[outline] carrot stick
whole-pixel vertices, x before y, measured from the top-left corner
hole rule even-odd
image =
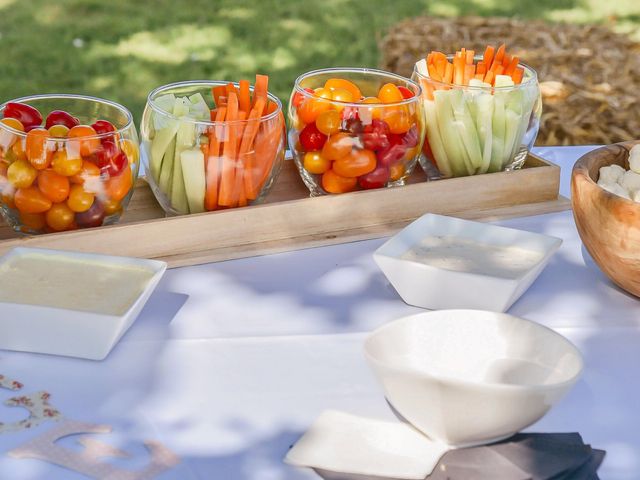
[[[504,68],[506,69],[510,63],[512,58],[513,57],[509,54],[505,53],[505,55],[501,63]]]
[[[489,70],[485,76],[484,81],[484,82],[489,84],[492,85],[494,84],[495,76],[495,74],[493,70]]]
[[[237,126],[227,123],[228,136],[226,140],[223,144],[222,167],[219,191],[218,204],[231,207],[237,205],[237,199],[234,194],[235,178],[236,149],[237,145],[236,141]],[[238,114],[238,99],[236,93],[232,92],[229,95],[225,122],[236,122]]]
[[[229,82],[226,86],[226,90],[227,98],[232,92],[236,94],[236,96],[239,96],[239,93],[237,89],[234,85],[233,83]]]
[[[238,196],[238,206],[247,206],[247,201],[244,183],[244,174],[245,166],[241,155],[239,153],[236,163],[234,194]],[[243,121],[238,128],[237,143],[236,151],[240,151],[242,141],[247,124],[244,120],[246,120],[248,115],[246,111],[238,111],[238,120]]]
[[[240,110],[245,112],[248,115],[251,109],[250,84],[248,80],[240,80],[239,85],[239,106]]]
[[[505,68],[504,74],[512,76],[516,69],[518,65],[519,61],[519,57],[514,55],[511,59],[510,63]]]
[[[495,73],[496,76],[504,74],[504,67],[502,65],[498,65],[494,73]]]
[[[476,73],[478,74],[482,74],[483,76],[485,75],[487,70],[486,65],[484,61],[480,61],[476,66]]]
[[[283,131],[285,125],[283,113],[278,116],[278,122],[269,129],[265,131],[263,135],[256,138],[255,146],[256,158],[260,160],[261,166],[260,176],[256,186],[256,196],[260,191],[268,178],[277,155],[277,150],[281,146]]]
[[[492,64],[495,53],[495,50],[493,46],[489,45],[488,45],[485,50],[483,57],[484,64],[485,64],[487,69],[491,69],[490,68]]]
[[[506,48],[505,44],[501,44],[497,51],[493,60],[492,67],[497,64],[501,64],[505,55]]]
[[[513,73],[512,78],[515,84],[520,84],[522,81],[524,74],[524,69],[521,67],[517,67]]]
[[[444,53],[437,51],[435,51],[431,53],[432,57],[432,59],[431,63],[437,64],[442,61],[447,61],[446,55]]]
[[[485,76],[481,73],[476,73],[473,78],[477,79],[478,80],[483,81],[484,77]]]
[[[433,63],[428,65],[428,71],[430,78],[431,78],[436,81],[442,81],[442,77],[441,76],[438,72],[436,67]]]
[[[453,74],[454,70],[453,65],[452,63],[447,62],[445,70],[445,74],[443,80],[443,81],[447,83],[451,83],[453,79]]]
[[[255,106],[258,97],[263,97],[266,99],[268,98],[267,91],[268,93],[268,81],[269,77],[265,75],[256,74],[256,79],[254,89],[253,101],[252,105]],[[266,102],[264,106],[266,107]]]
[[[474,60],[475,51],[473,50],[468,50],[466,53],[466,64],[469,65],[473,64]]]
[[[441,58],[437,59],[435,64],[437,72],[442,79],[444,76],[446,67],[445,67],[447,62],[446,58],[444,59],[439,59]]]
[[[464,67],[464,85],[468,85],[470,79],[474,77],[475,73],[475,65],[471,64],[466,64]]]
[[[215,118],[217,113],[217,109],[215,108],[210,110],[210,119],[211,121],[215,121]]]
[[[205,207],[207,211],[215,210],[217,206],[219,177],[220,169],[218,164],[219,160],[220,135],[219,134],[219,126],[215,125],[209,132],[209,148],[206,167],[206,180]],[[216,115],[214,120],[216,123],[224,121],[226,113],[226,107],[221,107],[216,110]]]
[[[264,97],[259,97],[257,100],[248,117],[246,127],[244,131],[239,153],[239,160],[244,163],[244,184],[246,197],[249,199],[255,199],[257,195],[256,190],[255,179],[256,175],[254,171],[255,167],[253,163],[254,159],[253,145],[260,126],[261,113],[264,109],[264,105],[265,101]]]
[[[268,115],[272,113],[277,110],[277,105],[275,102],[269,101],[266,109],[265,115]]]
[[[454,70],[453,75],[454,79],[454,83],[459,85],[463,85],[464,79],[464,68],[465,62],[464,57],[460,56],[455,58],[454,57],[453,66]]]
[[[226,86],[220,85],[219,86],[213,87],[212,92],[216,106],[216,107],[220,106],[220,97],[222,96],[226,96]]]

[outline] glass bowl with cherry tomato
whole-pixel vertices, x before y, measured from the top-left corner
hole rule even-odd
[[[113,224],[120,218],[130,199],[139,168],[139,141],[131,113],[121,105],[102,99],[80,95],[53,94],[24,97],[0,105],[0,212],[5,220],[15,231],[26,234],[50,233]]]
[[[289,105],[289,144],[301,176],[313,196],[403,185],[419,158],[425,131],[420,85],[411,80],[382,70],[358,68],[329,68],[305,73],[296,79]]]

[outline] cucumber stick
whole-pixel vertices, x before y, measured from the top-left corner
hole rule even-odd
[[[187,149],[192,147],[195,143],[196,137],[196,124],[186,119],[180,123],[176,136],[175,154],[173,164],[173,174],[171,192],[171,204],[174,209],[181,213],[189,213],[189,209],[184,181],[182,166],[180,158],[182,152]]]
[[[453,173],[450,164],[437,120],[436,107],[433,101],[425,100],[426,125],[428,141],[436,161],[437,167],[445,177],[451,177]]]
[[[454,176],[463,176],[471,174],[468,167],[469,162],[466,151],[459,138],[451,103],[450,91],[440,90],[436,90],[434,93],[436,116],[442,137],[443,143],[446,147],[450,166]]]
[[[162,192],[171,200],[171,193],[173,180],[173,176],[175,152],[175,135],[176,135],[181,122],[175,120],[172,122],[175,126],[175,131],[172,136],[169,144],[165,150],[159,170],[159,177],[158,184]],[[175,98],[173,110],[173,115],[177,117],[181,117],[188,114],[188,105],[186,105],[182,98]]]
[[[204,204],[206,186],[205,173],[205,160],[203,152],[198,148],[190,148],[192,149],[183,150],[180,155],[180,160],[186,191],[188,206],[190,213],[199,213],[205,211]]]
[[[459,89],[451,89],[452,104],[458,130],[463,145],[466,151],[470,169],[475,174],[482,165],[482,155],[475,122],[470,110],[463,91]]]

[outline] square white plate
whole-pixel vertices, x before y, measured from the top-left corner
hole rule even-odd
[[[375,261],[405,302],[412,305],[429,309],[477,309],[504,312],[524,293],[539,275],[562,242],[559,238],[503,227],[434,214],[426,214],[403,229],[381,246],[374,254]],[[442,268],[402,258],[405,253],[426,238],[435,236],[455,237],[497,247],[517,247],[540,254],[540,260],[520,275],[516,277],[489,272],[465,271]]]
[[[150,278],[140,284],[140,293],[133,299],[123,299],[111,292],[101,292],[107,300],[116,304],[125,302],[122,314],[110,314],[22,303],[0,302],[0,349],[62,355],[97,360],[104,359],[137,317],[166,270],[167,264],[161,261],[36,248],[17,247],[0,258],[0,267],[16,257],[34,255],[52,257],[64,260],[87,262],[92,270],[92,275],[113,274],[114,267],[122,267],[121,274],[126,275],[127,267],[141,268],[149,271]],[[57,285],[51,288],[68,288],[68,285]],[[32,294],[37,298],[38,292],[34,290]],[[83,291],[76,291],[77,296],[82,295]],[[91,289],[91,285],[85,287]]]

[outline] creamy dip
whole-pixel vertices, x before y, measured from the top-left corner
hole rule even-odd
[[[33,253],[12,257],[0,265],[0,302],[16,303],[52,307],[110,315],[123,315],[143,291],[155,273],[151,269],[129,265],[119,265],[99,261]]]
[[[529,250],[515,246],[502,246],[483,243],[470,239],[451,236],[430,236],[425,238],[419,243],[413,246],[402,255],[402,259],[423,263],[437,268],[454,271],[476,273],[505,278],[517,278],[526,272],[543,259],[544,252]]]

